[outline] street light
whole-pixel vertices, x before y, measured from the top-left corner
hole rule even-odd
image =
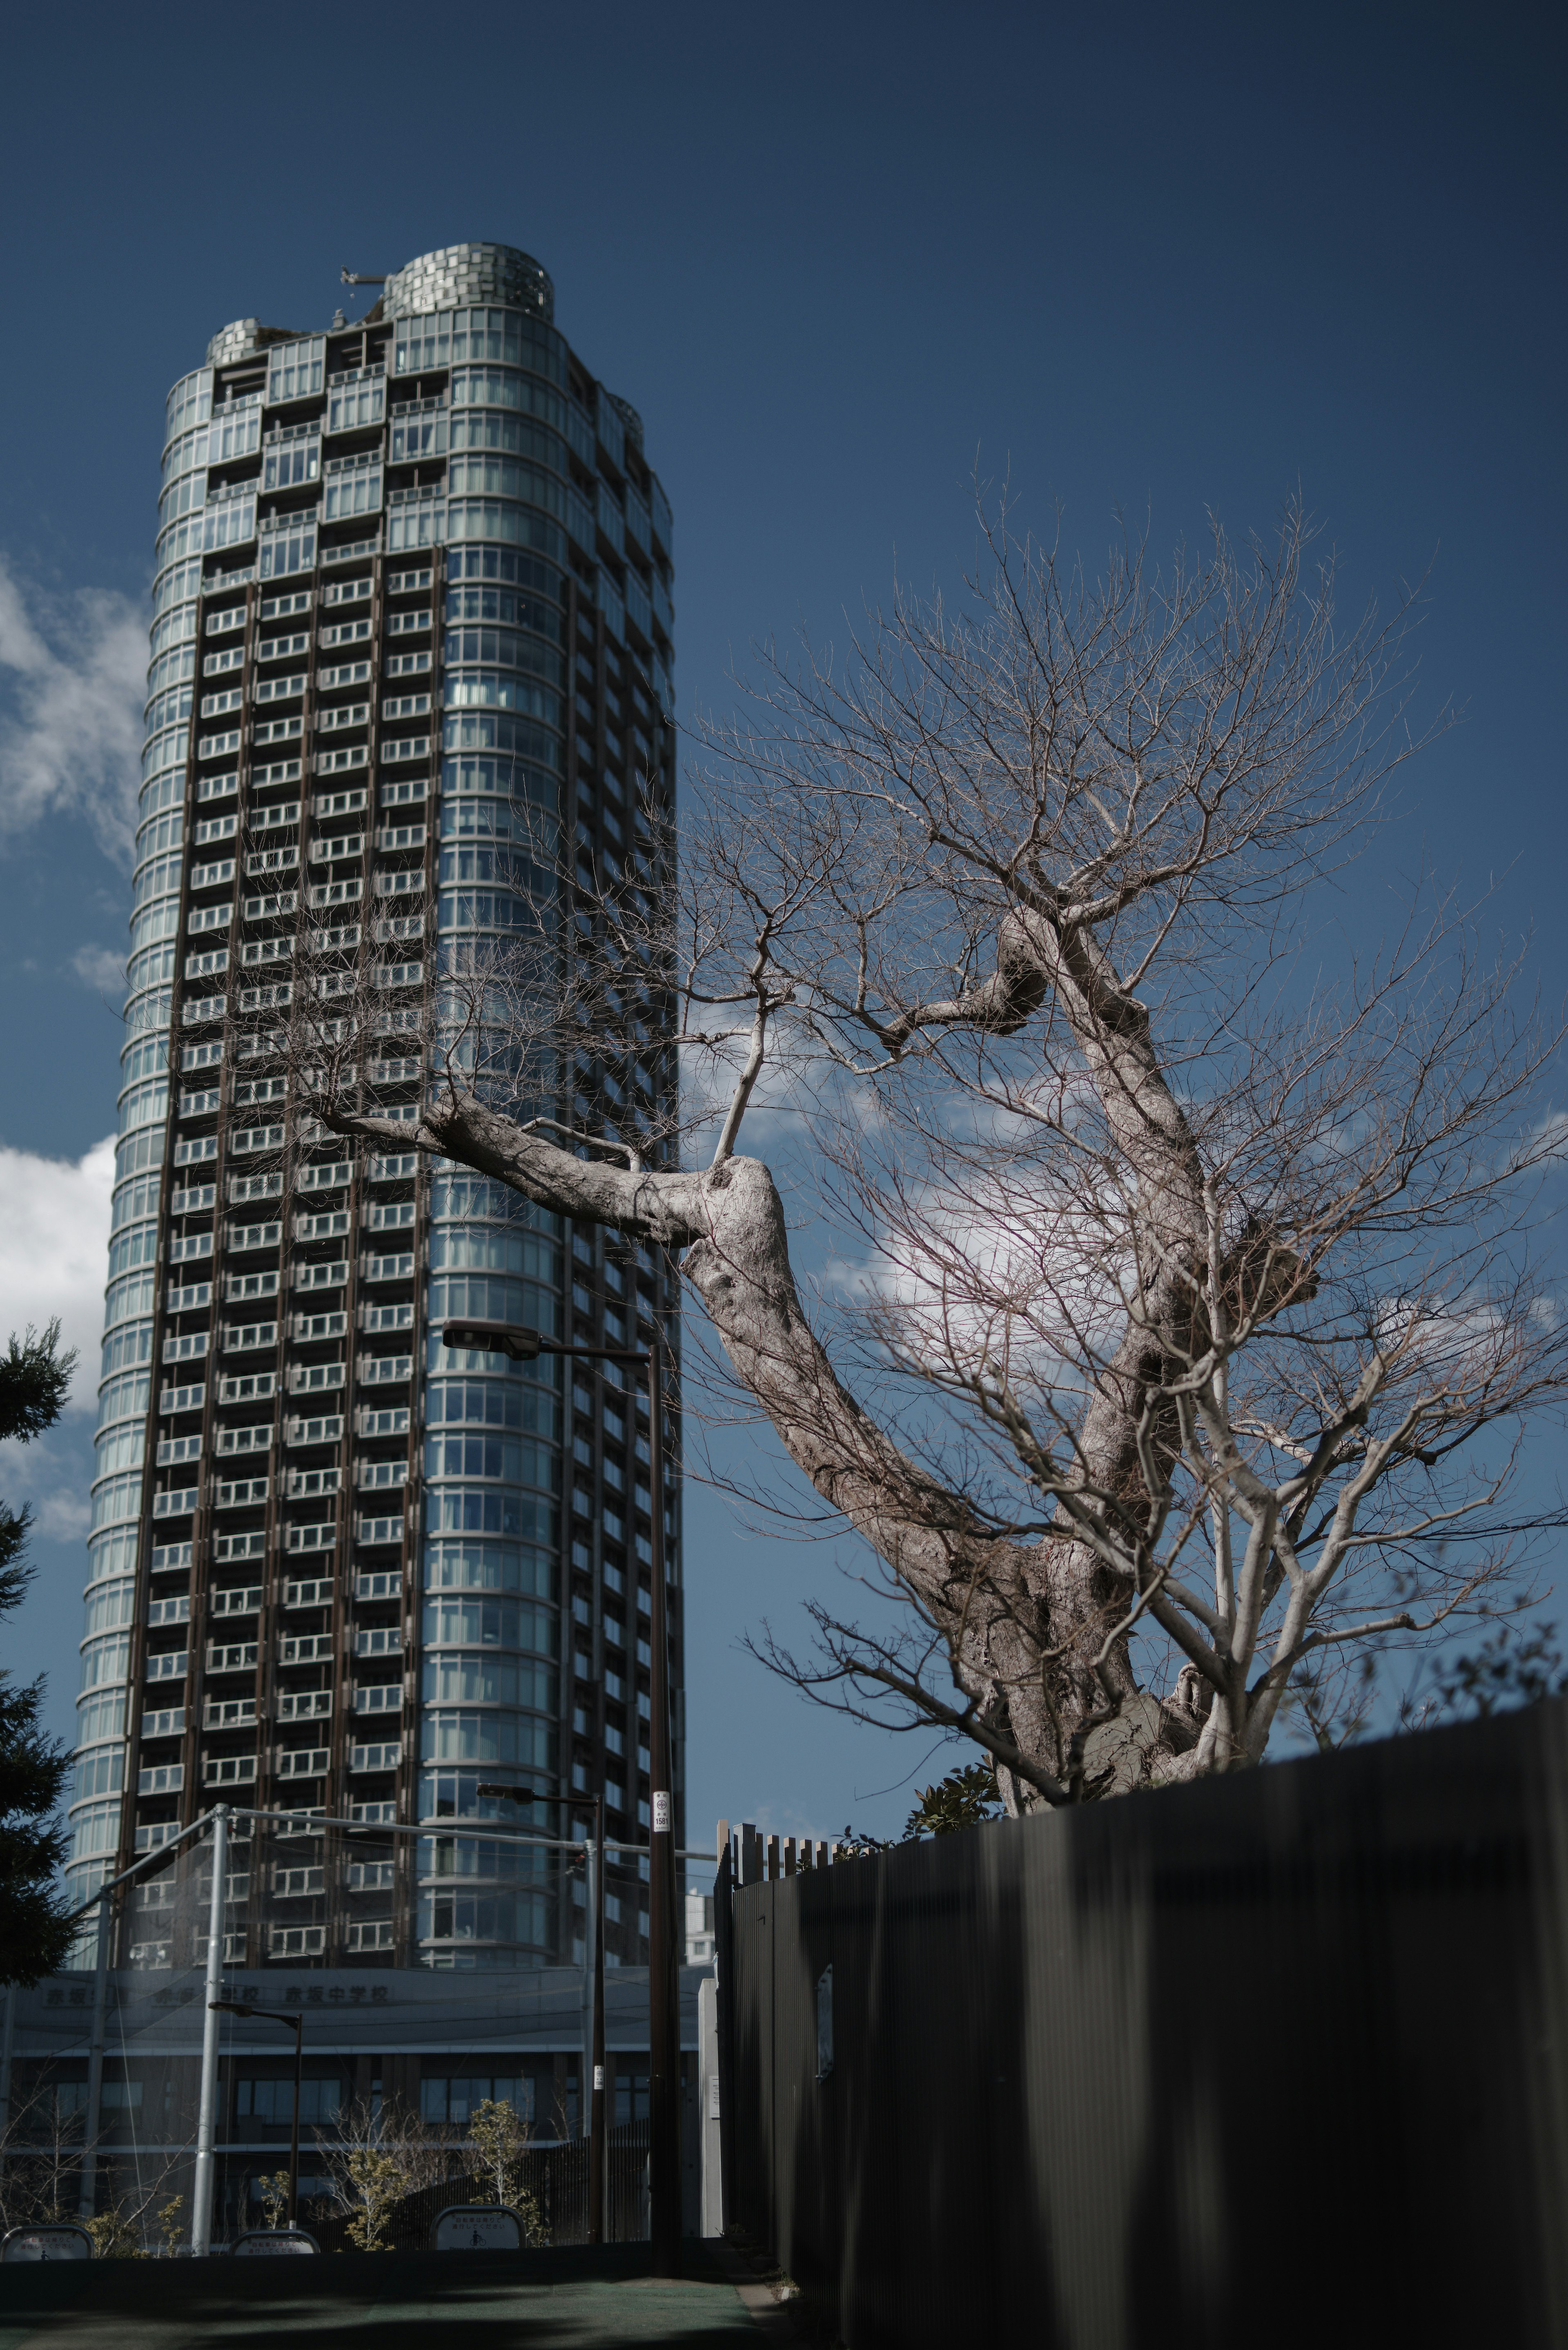
[[[647,1365],[650,1418],[651,1593],[649,1876],[649,2090],[651,2232],[654,2274],[666,2278],[680,2274],[680,2240],[679,1964],[675,1928],[676,1893],[670,1724],[667,1608],[664,1556],[663,1407],[662,1349],[657,1335],[646,1349],[611,1348],[550,1340],[535,1332],[491,1322],[452,1321],[442,1329],[442,1343],[450,1350],[500,1354],[524,1363],[547,1355]]]
[[[587,2100],[589,2156],[588,2241],[597,2245],[605,2241],[605,2180],[607,2165],[606,2089],[604,1932],[606,1859],[603,1791],[594,1794],[594,1948],[590,2063],[591,2074]],[[569,1800],[565,1794],[541,1797],[535,1792],[491,1783],[479,1783],[476,1794],[518,1803],[542,1800],[565,1805]]]
[[[208,2002],[210,2010],[228,2012],[243,2017],[275,2021],[292,2027],[296,2036],[296,2050],[291,2133],[287,2226],[292,2233],[297,2226],[299,2127],[302,2071],[303,2012],[289,2012],[262,2010],[252,2005],[223,2001]]]

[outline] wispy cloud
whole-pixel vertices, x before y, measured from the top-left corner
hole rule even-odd
[[[40,1329],[57,1315],[64,1345],[77,1347],[80,1357],[70,1400],[73,1409],[90,1404],[96,1388],[107,1264],[115,1144],[112,1135],[97,1143],[78,1161],[58,1160],[18,1149],[0,1148],[0,1346],[30,1325]]]
[[[126,958],[110,949],[89,943],[78,947],[71,958],[71,967],[78,978],[93,992],[115,1000],[115,1009],[119,1008],[118,998],[123,994],[126,980]]]
[[[106,590],[81,590],[57,596],[22,582],[0,556],[0,661],[10,706],[0,718],[0,832],[18,832],[56,812],[86,816],[109,855],[126,857],[133,837],[147,657],[146,615],[131,598]]]
[[[31,1326],[40,1330],[57,1315],[65,1346],[77,1347],[78,1360],[65,1422],[30,1444],[0,1444],[0,1492],[10,1505],[30,1504],[40,1534],[63,1543],[83,1540],[90,1521],[91,1424],[85,1416],[94,1399],[98,1378],[115,1147],[110,1135],[76,1160],[57,1160],[18,1149],[0,1149],[0,1347]]]
[[[22,1470],[20,1480],[8,1463],[5,1489],[8,1499],[15,1496],[30,1503],[38,1532],[50,1540],[70,1543],[84,1542],[91,1523],[90,1482],[93,1460],[89,1451],[83,1460],[74,1457],[84,1451],[81,1442],[69,1448],[72,1458],[66,1460],[47,1438],[34,1442],[25,1461],[17,1464]]]

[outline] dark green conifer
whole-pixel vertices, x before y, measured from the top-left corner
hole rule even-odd
[[[22,1685],[0,1669],[0,1983],[31,1983],[61,1966],[73,1936],[54,1880],[67,1847],[67,1835],[55,1818],[69,1769],[67,1749],[39,1728],[45,1680]],[[0,1439],[30,1441],[53,1425],[64,1406],[76,1360],[75,1351],[59,1354],[60,1324],[55,1320],[39,1336],[30,1327],[20,1343],[13,1334],[7,1355],[0,1356]],[[15,1609],[24,1597],[34,1572],[25,1557],[30,1512],[0,1503],[0,1618]]]

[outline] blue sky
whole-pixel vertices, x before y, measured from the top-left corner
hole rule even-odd
[[[1218,514],[1234,531],[1267,526],[1298,484],[1342,551],[1347,606],[1430,570],[1423,691],[1464,704],[1468,723],[1407,774],[1404,820],[1350,884],[1348,911],[1376,937],[1393,879],[1422,861],[1469,886],[1495,875],[1494,919],[1512,935],[1530,931],[1545,993],[1563,997],[1563,389],[1562,57],[1544,12],[952,7],[490,6],[278,5],[260,19],[187,6],[31,10],[9,26],[0,163],[7,236],[0,546],[0,1324],[60,1310],[95,1353],[104,1208],[119,1038],[109,971],[124,940],[138,703],[164,390],[231,317],[317,328],[339,301],[338,265],[379,271],[471,236],[524,245],[555,276],[558,322],[595,370],[638,406],[676,518],[679,706],[720,704],[750,639],[805,622],[821,633],[904,577],[950,577],[972,541],[970,476],[1010,472],[1029,515],[1096,558],[1123,508],[1166,546]],[[928,1750],[832,1724],[768,1681],[734,1642],[766,1610],[782,1624],[832,1570],[828,1553],[740,1534],[717,1497],[689,1500],[691,1829],[721,1812],[798,1830],[897,1824]],[[7,1641],[7,1664],[50,1672],[54,1718],[67,1728],[74,1689],[88,1410],[4,1476],[38,1499],[40,1586]]]

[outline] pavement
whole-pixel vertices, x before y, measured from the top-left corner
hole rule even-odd
[[[651,2277],[647,2245],[556,2249],[530,2252],[342,2254],[276,2262],[67,2262],[0,2266],[0,2350],[209,2350],[276,2344],[290,2350],[326,2350],[374,2330],[374,2350],[432,2350],[436,2333],[462,2334],[450,2350],[621,2350],[646,2344],[665,2350],[758,2350],[775,2326],[765,2299],[728,2251],[688,2243],[680,2281]]]

